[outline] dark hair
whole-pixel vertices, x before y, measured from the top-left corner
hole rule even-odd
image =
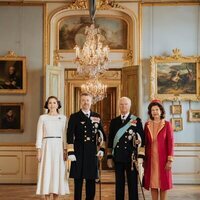
[[[158,106],[160,108],[161,112],[161,114],[160,119],[164,119],[165,117],[165,110],[162,104],[157,102],[151,102],[148,107],[148,115],[151,117],[149,118],[153,120],[154,118],[151,113],[151,110],[153,106]]]
[[[55,99],[57,102],[58,106],[57,112],[59,112],[58,109],[62,108],[61,107],[61,103],[58,99],[57,97],[53,96],[49,96],[44,105],[44,107],[46,110],[47,108],[49,113],[48,105],[50,99]]]

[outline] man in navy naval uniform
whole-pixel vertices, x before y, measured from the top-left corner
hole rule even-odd
[[[128,192],[129,200],[138,200],[138,172],[136,168],[136,163],[139,159],[137,158],[141,157],[140,162],[143,156],[144,158],[144,136],[143,127],[140,119],[130,113],[131,104],[131,100],[127,97],[120,97],[119,104],[120,116],[117,117],[111,120],[109,131],[108,142],[107,163],[109,168],[115,167],[115,172],[116,186],[115,188],[116,200],[124,200],[125,186],[125,172],[127,178],[128,188]]]
[[[86,184],[86,200],[94,200],[95,196],[95,181],[98,177],[98,158],[100,159],[104,156],[105,142],[105,135],[102,126],[100,116],[98,113],[93,112],[90,110],[92,102],[92,98],[89,94],[83,93],[81,96],[80,101],[81,107],[80,111],[75,113],[70,116],[68,126],[67,132],[68,154],[68,159],[71,160],[70,178],[74,178],[74,200],[82,200],[82,189],[83,181],[85,178]]]

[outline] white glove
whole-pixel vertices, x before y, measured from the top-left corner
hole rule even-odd
[[[138,158],[137,161],[138,161],[138,165],[143,164],[143,159],[142,158]]]
[[[68,160],[73,161],[71,162],[76,161],[76,156],[74,155],[69,155],[68,158]]]
[[[104,156],[104,152],[101,150],[99,150],[97,154],[97,157],[103,157]]]

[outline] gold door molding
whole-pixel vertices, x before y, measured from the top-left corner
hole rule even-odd
[[[87,80],[85,77],[81,76],[76,73],[76,70],[69,69],[68,71],[66,68],[65,73],[65,106],[66,110],[65,112],[67,116],[70,116],[70,114],[76,111],[75,108],[79,108],[79,98],[78,98],[80,90],[77,90],[77,88],[80,88],[83,83],[87,81]],[[116,102],[118,101],[121,95],[121,70],[109,70],[104,73],[99,80],[101,81],[109,87],[107,88],[116,88]],[[116,107],[117,113],[118,115],[118,110]]]

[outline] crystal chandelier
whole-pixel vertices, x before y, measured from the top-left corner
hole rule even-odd
[[[85,32],[86,36],[86,40],[83,46],[82,51],[78,45],[77,44],[74,48],[76,52],[76,55],[75,62],[77,66],[77,72],[82,75],[85,75],[91,77],[95,77],[105,72],[108,68],[109,58],[108,59],[109,48],[107,45],[105,47],[100,40],[102,36],[101,35],[98,28],[95,28],[95,26],[93,22],[90,27],[86,26]]]
[[[107,85],[104,84],[99,81],[98,78],[93,78],[95,79],[91,79],[86,82],[86,83],[81,85],[81,92],[90,94],[93,98],[93,99],[92,103],[94,104],[99,101],[100,101],[104,98],[106,97]]]
[[[93,104],[103,99],[107,94],[106,95],[107,89],[107,85],[106,85],[102,83],[98,80],[98,77],[108,69],[109,58],[108,57],[109,50],[110,50],[108,46],[103,46],[103,44],[101,41],[102,36],[98,28],[95,28],[94,22],[96,10],[96,0],[89,0],[89,9],[90,17],[92,22],[90,26],[86,26],[85,30],[86,40],[83,46],[82,51],[78,45],[77,44],[74,48],[76,52],[76,55],[75,62],[77,66],[77,70],[78,74],[86,76],[90,76],[89,77],[88,81],[84,84],[81,85],[81,92],[90,94],[93,98]]]

